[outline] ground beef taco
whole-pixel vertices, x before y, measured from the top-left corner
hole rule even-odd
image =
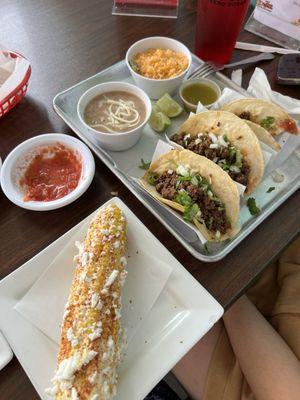
[[[263,127],[274,136],[286,132],[293,134],[298,134],[299,132],[296,121],[282,108],[274,103],[263,100],[254,98],[248,98],[246,99],[237,100],[223,106],[222,110],[230,111],[243,119],[245,119],[255,123]]]
[[[239,194],[236,186],[228,174],[223,171],[219,166],[206,158],[187,150],[181,150],[175,149],[165,154],[152,163],[149,169],[140,180],[141,185],[155,198],[174,209],[183,213],[183,219],[189,222],[193,222],[206,239],[210,241],[222,241],[232,237],[238,232],[237,225],[239,213]]]
[[[246,123],[231,113],[224,111],[207,111],[192,116],[187,119],[179,129],[177,133],[170,138],[172,141],[193,152],[209,159],[215,163],[225,171],[235,181],[246,186],[246,194],[253,192],[261,180],[264,172],[264,163],[262,151],[258,140],[256,136]]]

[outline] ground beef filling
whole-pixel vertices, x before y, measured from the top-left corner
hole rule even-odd
[[[239,118],[251,121],[251,113],[247,111],[242,112],[239,116]]]
[[[172,141],[176,142],[183,147],[197,154],[204,156],[218,164],[222,168],[228,173],[233,180],[243,185],[247,186],[248,182],[248,178],[250,170],[248,163],[243,158],[242,165],[238,172],[229,170],[224,168],[225,165],[230,165],[234,164],[235,160],[230,154],[229,148],[221,145],[216,149],[210,147],[210,145],[214,143],[209,135],[203,135],[199,138],[190,136],[185,133],[176,134],[172,137]]]
[[[220,201],[212,199],[206,194],[202,188],[192,184],[188,181],[185,181],[178,183],[179,176],[174,172],[170,173],[166,171],[156,179],[155,186],[158,193],[164,198],[175,201],[176,196],[181,189],[184,189],[192,199],[199,207],[201,211],[201,216],[206,226],[210,231],[214,232],[218,231],[223,234],[225,234],[230,224],[226,216],[225,210]]]

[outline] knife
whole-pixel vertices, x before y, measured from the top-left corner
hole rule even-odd
[[[273,53],[286,54],[291,54],[300,53],[300,51],[295,50],[269,46],[262,45],[250,43],[240,42],[236,42],[235,48],[239,49],[246,50],[261,52]]]

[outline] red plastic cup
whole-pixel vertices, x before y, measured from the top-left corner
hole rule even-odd
[[[196,32],[196,41],[195,52],[198,57],[205,61],[213,61],[222,64],[226,64],[230,59],[239,33],[250,2],[250,0],[198,0],[197,9]]]

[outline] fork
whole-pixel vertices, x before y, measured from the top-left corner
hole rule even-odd
[[[204,63],[194,71],[190,74],[188,75],[187,79],[200,78],[204,78],[213,73],[228,68],[234,67],[245,64],[255,63],[259,61],[266,60],[270,60],[275,58],[274,54],[270,53],[262,53],[262,54],[255,56],[250,57],[240,61],[229,64],[224,65],[216,63],[209,61]]]

